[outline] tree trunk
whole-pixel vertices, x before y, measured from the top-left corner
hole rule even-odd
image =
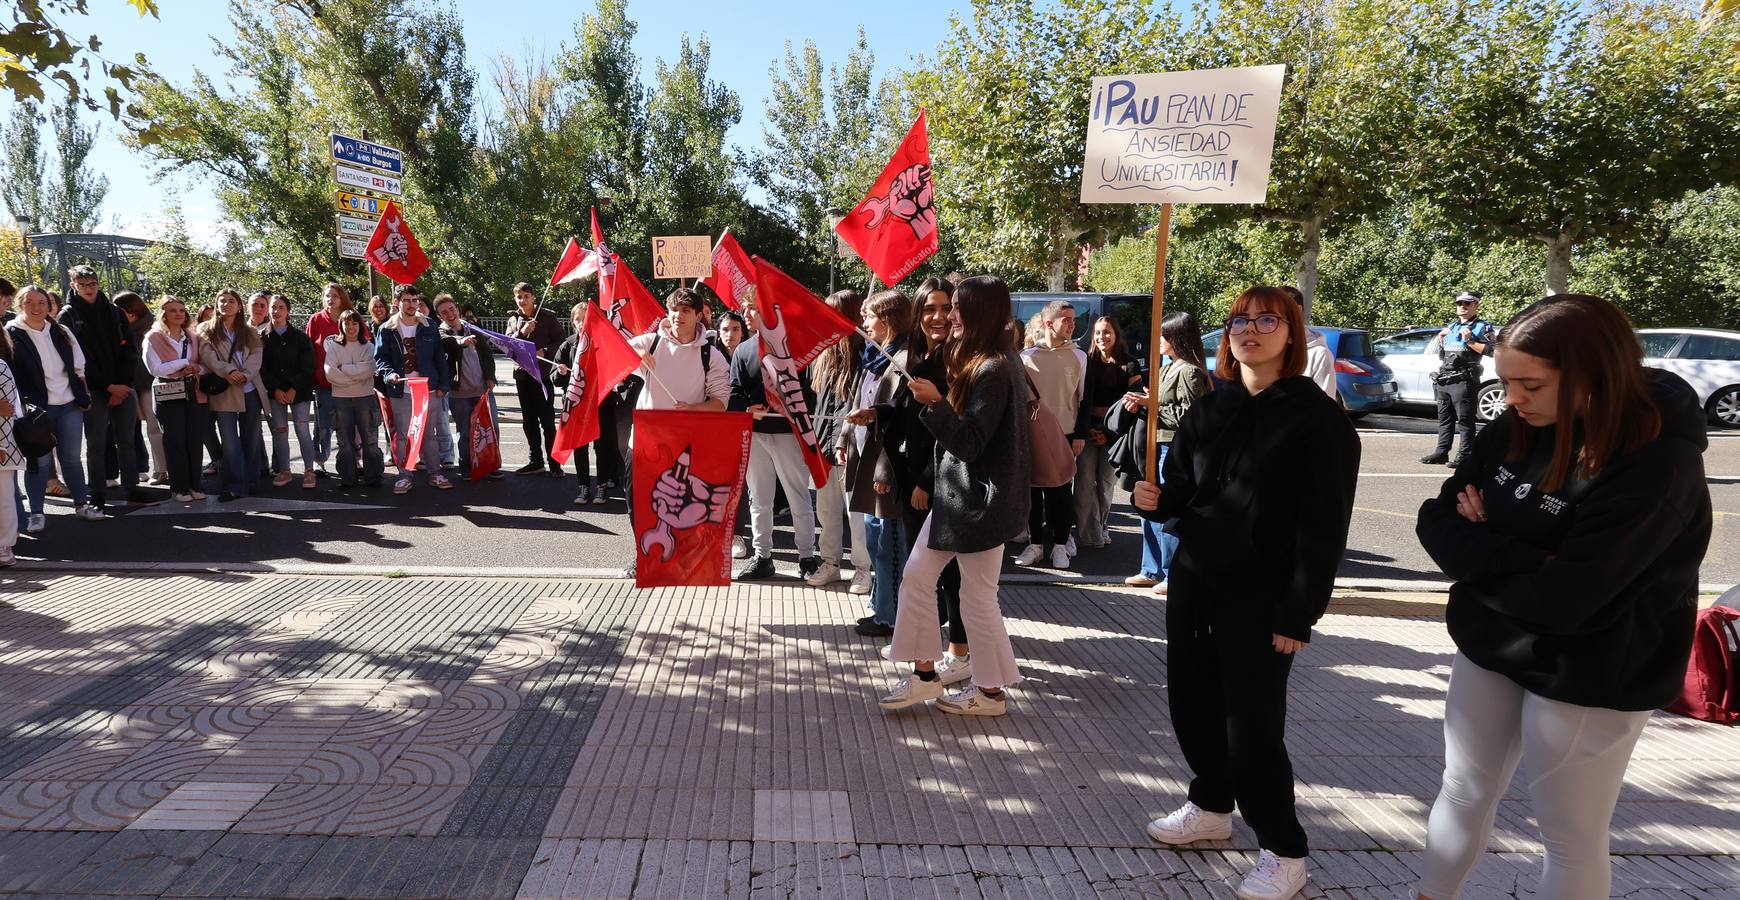
[[[1572,258],[1573,236],[1569,231],[1563,230],[1554,236],[1544,239],[1547,246],[1547,254],[1545,264],[1545,288],[1548,295],[1567,293],[1569,289],[1569,279],[1572,273]]]
[[[1314,216],[1310,219],[1299,222],[1302,245],[1296,264],[1295,281],[1304,299],[1304,317],[1307,324],[1311,323],[1311,313],[1315,290],[1319,279],[1318,263],[1321,252],[1322,216]]]
[[[1054,249],[1052,262],[1047,274],[1047,290],[1055,292],[1068,290],[1069,277],[1077,258],[1077,246],[1075,238],[1076,233],[1072,227],[1066,227],[1058,236]]]

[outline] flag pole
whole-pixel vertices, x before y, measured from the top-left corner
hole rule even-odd
[[[1149,348],[1148,389],[1148,427],[1145,442],[1146,452],[1144,466],[1145,482],[1158,483],[1158,403],[1161,350],[1161,321],[1164,315],[1164,296],[1169,247],[1169,233],[1172,215],[1172,203],[1162,203],[1157,237]]]

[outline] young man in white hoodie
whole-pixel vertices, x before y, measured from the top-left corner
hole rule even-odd
[[[1322,332],[1310,327],[1307,319],[1306,323],[1307,345],[1307,357],[1304,375],[1312,379],[1329,398],[1338,399],[1337,375],[1335,368],[1335,355],[1330,349]],[[1303,294],[1297,287],[1289,285],[1282,288],[1295,302],[1302,317],[1306,316]]]
[[[1023,363],[1040,399],[1066,433],[1073,453],[1079,456],[1085,447],[1083,405],[1088,356],[1073,342],[1076,314],[1071,303],[1059,300],[1048,303],[1042,313],[1043,326],[1035,344],[1022,353]],[[1075,524],[1073,479],[1057,487],[1032,487],[1029,518],[1030,545],[1015,559],[1016,565],[1031,566],[1049,560],[1052,569],[1068,569],[1076,545],[1070,533]]]
[[[635,406],[636,410],[682,409],[723,411],[730,396],[729,362],[707,338],[701,323],[705,303],[697,292],[687,287],[671,291],[665,301],[667,315],[652,333],[635,337],[628,342],[642,357],[642,366],[636,372],[645,382]],[[631,535],[635,534],[634,521],[632,462],[633,435],[631,431],[629,460],[625,462],[624,482],[627,488]],[[635,566],[632,562],[622,577],[633,579]]]

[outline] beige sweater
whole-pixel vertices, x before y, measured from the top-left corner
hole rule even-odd
[[[1088,355],[1070,342],[1059,347],[1036,345],[1023,351],[1022,358],[1041,400],[1067,434],[1074,436],[1077,431],[1084,389]]]

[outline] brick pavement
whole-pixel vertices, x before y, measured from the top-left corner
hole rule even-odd
[[[0,893],[161,897],[1227,897],[1255,847],[1242,825],[1230,841],[1182,853],[1149,845],[1141,824],[1181,802],[1186,775],[1166,719],[1163,607],[1149,595],[1097,587],[1005,585],[1004,606],[1028,682],[1013,691],[1009,718],[964,720],[922,710],[883,715],[873,703],[895,671],[847,627],[863,599],[791,584],[635,593],[622,583],[569,580],[31,573],[0,584]],[[1451,649],[1432,597],[1343,597],[1296,668],[1290,741],[1314,852],[1311,897],[1394,898],[1412,882],[1441,759],[1440,715]],[[1641,741],[1615,818],[1616,896],[1740,898],[1740,732],[1659,714]],[[1513,790],[1469,897],[1529,896],[1540,861],[1526,797]]]

